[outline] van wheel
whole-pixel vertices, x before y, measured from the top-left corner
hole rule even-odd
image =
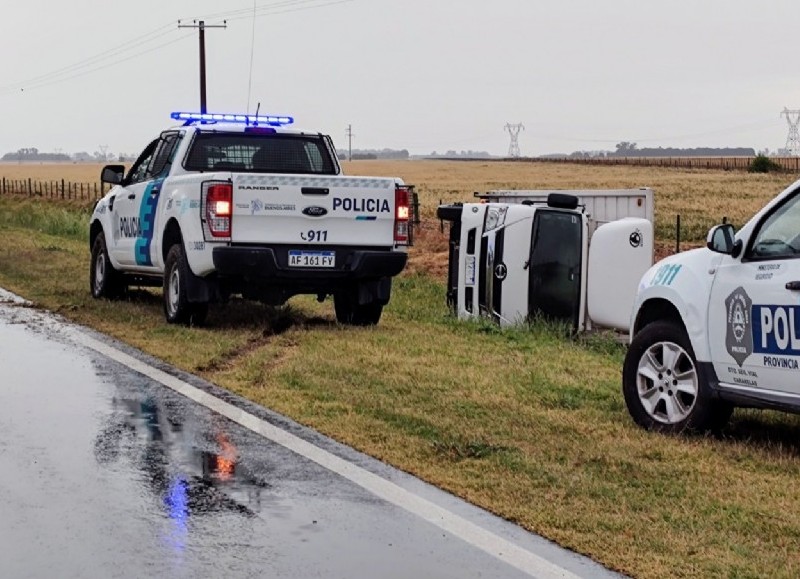
[[[697,363],[689,338],[682,327],[672,322],[656,322],[648,325],[634,336],[625,358],[623,369],[623,393],[627,407],[634,421],[643,428],[665,432],[700,431],[719,430],[728,422],[733,409],[732,405],[715,398]]]
[[[125,287],[122,276],[119,271],[115,269],[110,260],[104,235],[103,233],[99,233],[95,239],[92,247],[90,269],[90,288],[93,297],[97,299],[101,298],[112,299],[118,298],[123,294]]]
[[[337,322],[344,325],[365,326],[375,325],[379,322],[382,312],[383,307],[380,303],[373,302],[366,304],[358,304],[358,293],[357,288],[349,291],[343,291],[334,293],[334,306]]]
[[[170,249],[167,255],[163,284],[164,311],[167,322],[190,325],[202,325],[205,321],[208,311],[208,303],[191,303],[187,298],[186,283],[189,275],[189,271],[182,245],[176,243]]]

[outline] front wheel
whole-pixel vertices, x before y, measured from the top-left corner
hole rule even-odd
[[[176,244],[171,247],[167,255],[163,284],[164,311],[167,322],[191,325],[203,325],[209,308],[207,303],[192,303],[188,301],[186,285],[190,273],[182,245]]]
[[[99,233],[92,244],[90,271],[90,288],[93,297],[97,299],[101,298],[112,299],[118,298],[124,291],[125,287],[120,272],[114,268],[110,260],[106,242],[103,233]]]
[[[365,304],[359,304],[358,297],[358,292],[355,288],[354,290],[337,292],[334,295],[334,306],[337,322],[344,325],[365,326],[375,325],[379,322],[382,312],[383,307],[380,303],[372,302]]]
[[[635,335],[629,348],[623,365],[623,392],[626,404],[634,421],[643,428],[667,432],[720,430],[727,422],[733,409],[731,405],[714,397],[697,363],[689,338],[682,327],[672,322],[657,322],[647,326]]]

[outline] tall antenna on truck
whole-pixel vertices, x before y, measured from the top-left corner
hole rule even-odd
[[[512,158],[518,158],[521,156],[518,141],[519,132],[525,128],[522,123],[514,124],[508,123],[505,125],[505,129],[510,135],[510,144],[508,156]]]

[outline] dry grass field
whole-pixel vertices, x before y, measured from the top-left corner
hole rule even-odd
[[[63,180],[75,182],[93,183],[99,181],[102,165],[85,163],[55,163],[49,164],[1,162],[0,167],[0,178],[16,180],[30,179],[44,181],[58,181]]]
[[[350,175],[395,176],[415,186],[420,198],[423,223],[418,231],[417,242],[411,253],[411,270],[428,272],[441,279],[446,267],[447,240],[434,216],[439,202],[472,201],[474,192],[496,189],[606,189],[649,187],[655,189],[657,251],[660,256],[675,249],[675,216],[681,215],[682,248],[704,242],[707,230],[725,217],[736,226],[741,226],[770,199],[799,177],[794,174],[752,174],[744,172],[697,169],[681,169],[623,166],[597,166],[527,162],[451,161],[355,161],[342,163],[345,173]],[[77,182],[94,183],[98,181],[102,164],[32,164],[0,163],[0,178],[51,181],[64,180]]]

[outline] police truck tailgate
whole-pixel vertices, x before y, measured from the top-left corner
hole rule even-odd
[[[230,240],[235,244],[282,244],[302,247],[312,245],[391,247],[394,243],[396,180],[388,178],[250,174],[231,174],[233,184],[233,215]],[[304,265],[326,267],[329,261],[309,255]]]

